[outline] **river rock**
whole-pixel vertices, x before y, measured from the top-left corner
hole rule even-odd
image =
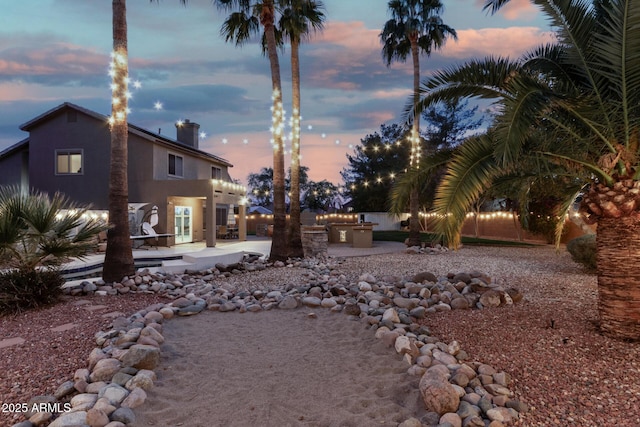
[[[132,409],[125,407],[120,407],[113,412],[110,417],[112,421],[118,421],[126,425],[133,424],[135,421],[135,415]]]
[[[105,398],[113,405],[117,405],[125,399],[129,393],[129,391],[123,387],[119,385],[115,384],[110,384],[99,391],[98,398]]]
[[[383,321],[389,321],[395,324],[396,323],[400,323],[400,318],[397,311],[393,308],[389,308],[384,311],[382,318]]]
[[[107,425],[110,421],[108,415],[102,411],[98,409],[93,408],[88,410],[86,416],[86,423],[91,427],[103,427]]]
[[[290,295],[286,295],[278,305],[279,308],[282,309],[288,310],[297,308],[298,304],[298,302],[296,298]]]
[[[413,276],[412,280],[411,281],[415,283],[421,283],[425,281],[428,282],[434,283],[438,281],[437,276],[430,272],[422,272]]]
[[[119,371],[121,367],[121,363],[119,360],[112,358],[106,358],[98,361],[92,371],[90,375],[90,380],[93,382],[104,381],[108,381],[112,378],[115,373]]]
[[[87,424],[87,412],[81,410],[74,412],[67,412],[63,413],[55,420],[48,427],[73,427],[82,426]]]
[[[459,405],[460,399],[456,390],[449,382],[426,379],[423,375],[419,385],[420,390],[426,409],[437,413],[443,415],[449,412],[456,412]]]
[[[160,350],[153,346],[136,344],[131,347],[124,355],[121,359],[124,366],[131,366],[138,369],[146,369],[153,370],[159,364],[160,358]]]
[[[460,416],[456,413],[447,413],[443,415],[442,415],[439,421],[440,424],[447,425],[444,423],[448,423],[451,427],[462,427],[462,420]]]
[[[142,388],[136,387],[129,394],[122,402],[121,406],[131,408],[135,408],[142,405],[146,401],[147,395],[145,391]]]
[[[144,390],[150,390],[153,386],[154,382],[157,378],[154,372],[151,370],[142,369],[132,378],[127,382],[125,387],[129,390],[132,390],[137,387],[141,388]]]
[[[501,303],[501,292],[491,289],[483,293],[480,297],[479,301],[483,307],[499,307]]]
[[[144,337],[148,337],[152,339],[159,344],[160,344],[164,343],[165,339],[164,339],[163,335],[154,328],[149,326],[148,326],[141,330],[140,335]]]
[[[74,411],[85,411],[93,407],[96,402],[98,398],[97,394],[89,393],[83,393],[75,396],[71,399],[70,403]]]

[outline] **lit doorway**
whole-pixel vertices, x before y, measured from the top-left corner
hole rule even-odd
[[[175,244],[186,243],[192,242],[192,222],[191,207],[181,206],[175,206]]]

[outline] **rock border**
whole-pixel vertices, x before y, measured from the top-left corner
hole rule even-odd
[[[379,278],[367,273],[360,275],[357,281],[350,281],[336,269],[342,259],[310,258],[270,264],[252,255],[236,265],[216,265],[216,269],[180,274],[152,273],[147,269],[113,284],[86,281],[65,290],[70,295],[96,294],[105,296],[133,292],[155,293],[171,298],[172,302],[154,304],[129,316],[114,319],[111,330],[95,333],[96,346],[89,355],[87,368],[77,369],[72,379],[61,384],[52,396],[35,396],[28,404],[42,403],[66,408],[68,412],[40,412],[28,414],[30,420],[17,423],[13,427],[49,426],[62,427],[85,425],[92,427],[123,427],[135,421],[133,409],[143,404],[156,378],[155,371],[160,361],[160,346],[164,341],[162,330],[163,322],[174,317],[195,315],[205,310],[253,312],[275,309],[324,308],[358,318],[375,331],[375,336],[402,356],[408,365],[407,373],[420,377],[419,389],[428,413],[420,420],[412,418],[399,425],[403,427],[430,425],[458,427],[498,427],[510,424],[528,410],[527,405],[514,398],[510,374],[497,371],[489,365],[472,361],[456,341],[447,344],[430,335],[428,328],[417,323],[429,313],[459,309],[479,309],[510,305],[521,301],[524,295],[503,283],[495,283],[486,275],[477,271],[454,273],[439,277],[429,272],[420,273],[409,279],[391,275]],[[246,272],[285,267],[306,267],[306,283],[274,290],[237,291],[230,285],[210,282]]]

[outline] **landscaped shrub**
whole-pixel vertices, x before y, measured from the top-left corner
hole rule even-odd
[[[51,198],[48,194],[34,191],[26,193],[16,186],[0,187],[0,314],[19,312],[24,310],[54,303],[59,299],[64,281],[57,269],[70,258],[81,258],[97,248],[97,234],[107,229],[107,225],[96,218],[85,218],[88,207],[78,206],[63,195],[57,192]]]
[[[588,271],[596,271],[597,267],[596,258],[596,234],[587,234],[574,239],[573,239],[567,243],[567,249],[574,261],[583,265]]]
[[[58,301],[62,295],[62,291],[61,287],[65,281],[57,270],[41,271],[32,270],[26,271],[22,270],[11,270],[0,272],[0,315],[16,313],[34,308],[50,305]]]

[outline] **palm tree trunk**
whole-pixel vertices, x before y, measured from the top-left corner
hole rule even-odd
[[[282,97],[280,71],[274,25],[275,12],[273,0],[264,1],[260,19],[264,28],[267,45],[267,50],[270,63],[272,80],[274,129],[273,136],[274,141],[273,160],[273,191],[274,213],[274,225],[270,255],[270,261],[287,260],[285,196],[284,168],[283,122],[282,111]]]
[[[601,217],[598,221],[597,232],[598,300],[601,330],[606,334],[617,338],[635,340],[640,339],[640,268],[640,220],[633,217],[611,218]]]
[[[135,271],[130,238],[128,211],[128,158],[127,91],[128,64],[126,6],[126,0],[113,0],[112,4],[113,18],[113,45],[114,55],[113,80],[114,86],[113,99],[118,101],[112,102],[111,131],[110,179],[109,188],[109,219],[111,227],[107,234],[107,245],[103,269],[103,279],[107,282],[121,281],[124,276],[132,275]]]
[[[419,188],[414,184],[410,193],[410,209],[409,232],[409,236],[406,242],[407,246],[420,246],[420,240],[419,205]],[[415,168],[419,166],[420,156],[419,158],[420,148],[420,136],[419,132],[420,126],[420,116],[416,115],[413,120],[413,125],[411,135],[411,162],[410,167]],[[420,99],[419,90],[420,78],[419,52],[416,38],[411,35],[411,46],[413,63],[414,79],[413,86],[414,104],[418,103]]]
[[[293,258],[304,257],[304,253],[301,239],[300,206],[300,133],[301,129],[300,124],[300,102],[301,104],[300,83],[299,46],[299,41],[295,38],[291,40],[291,59],[292,81],[292,116],[293,130],[291,164],[291,184],[290,207],[290,217],[288,235],[288,255]]]

